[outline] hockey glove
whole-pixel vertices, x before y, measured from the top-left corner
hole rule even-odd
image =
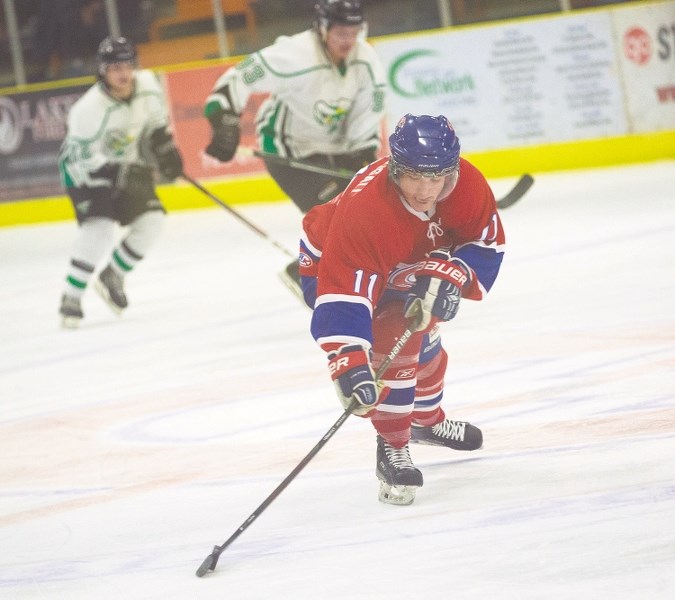
[[[417,332],[426,329],[430,324],[433,317],[441,321],[449,321],[457,315],[462,289],[469,279],[466,267],[459,260],[453,260],[450,254],[444,250],[437,250],[430,253],[428,258],[424,262],[422,268],[416,272],[416,282],[408,294],[405,307],[405,316],[410,319],[415,319],[417,323]]]
[[[155,158],[160,173],[165,180],[174,181],[178,176],[182,175],[183,169],[183,163],[182,158],[174,142],[173,135],[165,128],[159,128],[152,132],[150,136],[150,150]]]
[[[375,161],[377,157],[375,148],[366,148],[346,154],[341,154],[336,157],[336,164],[341,168],[347,169],[355,173],[369,164]]]
[[[116,191],[112,197],[118,197],[123,193],[130,198],[134,198],[146,200],[154,194],[154,184],[152,172],[150,168],[136,164],[123,163],[119,165],[116,178],[113,185]]]
[[[358,404],[352,413],[361,416],[373,409],[377,403],[379,392],[374,373],[370,364],[369,355],[361,345],[346,345],[328,354],[329,366],[331,377],[336,387],[339,400],[345,408],[349,408],[353,400],[357,400]]]
[[[212,140],[206,149],[206,153],[222,162],[229,162],[234,156],[240,141],[240,118],[232,112],[218,111],[209,116],[209,121],[212,128]]]
[[[118,199],[123,193],[131,198],[141,198],[145,200],[153,195],[154,183],[151,169],[145,166],[133,163],[108,163],[95,172],[91,174],[93,177],[109,179],[111,183],[112,190],[111,195],[114,200]]]

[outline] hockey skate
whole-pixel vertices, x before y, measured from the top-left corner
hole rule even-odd
[[[76,298],[65,294],[62,297],[59,312],[62,318],[62,327],[70,329],[74,329],[78,328],[83,317],[83,312],[81,308],[81,303],[80,298]]]
[[[424,427],[413,423],[411,427],[411,442],[416,443],[446,447],[457,450],[464,451],[472,451],[482,447],[483,439],[481,430],[477,427],[467,422],[457,421],[445,420],[430,427]]]
[[[304,303],[304,297],[300,281],[299,268],[299,260],[294,260],[293,262],[289,263],[285,269],[278,275],[287,288]]]
[[[123,278],[108,265],[100,274],[95,284],[95,288],[100,295],[113,311],[119,314],[129,305],[123,289]]]
[[[377,440],[377,456],[376,475],[380,481],[379,500],[385,503],[399,505],[409,505],[414,501],[417,488],[423,486],[423,475],[412,462],[409,451],[408,445],[399,449],[392,446],[378,435]]]

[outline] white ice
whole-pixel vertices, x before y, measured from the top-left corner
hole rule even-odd
[[[542,175],[520,203],[502,212],[509,245],[502,272],[491,294],[483,303],[464,302],[456,320],[443,326],[444,344],[450,355],[444,407],[451,417],[469,420],[484,429],[484,449],[466,454],[439,448],[412,446],[413,458],[426,477],[413,506],[388,506],[377,501],[373,430],[368,422],[352,416],[302,472],[222,554],[214,572],[198,579],[194,572],[213,548],[227,540],[315,445],[341,414],[321,352],[308,333],[309,314],[276,277],[289,258],[221,209],[170,213],[164,237],[126,282],[131,305],[124,317],[114,316],[92,290],[84,297],[85,321],[80,331],[61,330],[56,313],[75,227],[73,222],[0,229],[0,598],[5,599],[356,599],[671,599],[675,591],[675,161],[636,166]],[[286,247],[295,250],[301,216],[290,202],[241,206],[236,209]],[[513,180],[492,181],[499,196]]]

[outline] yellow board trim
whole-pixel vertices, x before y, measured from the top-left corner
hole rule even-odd
[[[75,214],[71,203],[67,195],[49,198],[25,200],[0,204],[0,227],[75,220]],[[210,182],[203,182],[203,185],[217,197],[227,204],[240,205],[249,203],[278,201],[286,198],[283,192],[268,175],[252,178],[230,179],[226,181]],[[218,205],[189,183],[177,183],[173,185],[158,186],[158,194],[168,212],[184,210],[210,208]]]
[[[466,157],[480,169],[488,179],[493,178],[517,176],[526,173],[534,174],[544,172],[612,166],[622,164],[649,162],[657,160],[675,159],[675,130],[645,134],[552,144],[476,153],[466,153]],[[7,226],[73,220],[74,214],[71,204],[66,196],[4,203],[0,203],[0,226]],[[233,205],[284,200],[286,196],[269,176],[234,178],[204,183],[206,187],[224,202]],[[158,192],[168,212],[217,206],[214,202],[188,183],[159,186]]]
[[[531,174],[545,172],[612,166],[624,164],[648,162],[675,158],[675,131],[663,131],[652,133],[541,145],[476,153],[466,153],[464,156],[482,170],[486,177],[491,178],[514,176],[527,172]]]

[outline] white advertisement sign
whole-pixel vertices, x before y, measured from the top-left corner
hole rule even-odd
[[[620,66],[622,72],[630,127],[631,132],[644,132],[675,129],[675,2],[659,3],[618,9],[612,12]]]
[[[616,57],[612,43],[612,25],[609,13],[594,12],[494,26],[432,33],[411,37],[376,41],[375,46],[386,67],[391,90],[389,106],[390,131],[403,113],[445,114],[455,126],[465,151],[479,151],[624,134],[627,129]]]

